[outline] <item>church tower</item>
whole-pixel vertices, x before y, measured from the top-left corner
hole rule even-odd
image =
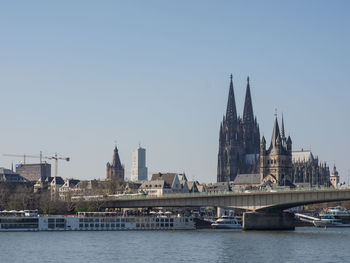
[[[230,83],[228,100],[226,113],[220,126],[219,143],[218,163],[217,176],[217,181],[220,182],[233,181],[237,175],[239,171],[239,167],[242,165],[244,152],[243,151],[243,137],[241,124],[241,120],[237,116],[236,106],[233,86],[232,73],[230,79]]]
[[[285,141],[284,128],[284,123],[282,120],[282,135],[280,131],[276,114],[272,135],[270,147],[266,151],[266,141],[263,135],[260,146],[260,180],[262,184],[266,183],[268,181],[281,186],[285,185],[289,185],[292,181],[292,142],[290,136]]]
[[[112,162],[110,165],[109,161],[106,165],[106,179],[109,180],[117,179],[120,180],[124,180],[124,168],[122,164],[121,163],[120,158],[118,152],[117,146],[115,146]]]

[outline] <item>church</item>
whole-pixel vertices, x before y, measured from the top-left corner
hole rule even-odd
[[[230,77],[229,93],[226,113],[220,125],[219,140],[219,146],[217,170],[217,182],[234,182],[236,178],[240,180],[244,177],[249,181],[256,181],[256,177],[260,177],[260,185],[273,182],[276,185],[285,186],[310,187],[330,185],[330,175],[329,168],[326,163],[319,163],[318,158],[315,159],[311,151],[292,151],[292,141],[290,137],[286,138],[284,124],[283,115],[282,117],[281,130],[276,115],[270,145],[267,149],[264,135],[260,142],[260,133],[257,119],[254,115],[250,88],[249,77],[247,79],[246,93],[243,114],[243,118],[237,114],[232,76],[232,73]]]
[[[236,178],[237,174],[246,173],[251,173],[256,172],[257,168],[259,151],[260,137],[259,127],[255,116],[254,115],[250,90],[249,77],[247,79],[247,83],[245,101],[243,114],[243,118],[237,115],[233,84],[232,75],[231,73],[230,80],[229,94],[226,113],[220,126],[218,162],[217,171],[217,182],[225,182],[232,181]]]

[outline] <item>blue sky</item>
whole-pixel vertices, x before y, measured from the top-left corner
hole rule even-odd
[[[126,169],[126,176],[130,177],[131,153],[140,143],[146,149],[149,172],[186,172],[189,178],[207,182],[216,181],[219,124],[226,109],[229,84],[229,74],[233,73],[237,109],[242,116],[247,74],[250,76],[254,111],[260,125],[261,134],[270,140],[275,109],[284,114],[286,130],[293,140],[293,149],[310,149],[322,160],[337,166],[343,181],[348,179],[350,148],[349,132],[350,34],[349,1],[92,1],[10,1],[0,3],[0,75],[2,135],[0,141],[1,153],[37,154],[42,151],[47,155],[57,152],[72,159],[70,163],[59,163],[59,176],[83,179],[105,178],[105,163],[111,159],[115,140]],[[0,156],[0,165],[7,167],[21,159]]]

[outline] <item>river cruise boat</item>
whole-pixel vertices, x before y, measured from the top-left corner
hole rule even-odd
[[[327,209],[326,213],[321,213],[319,219],[313,221],[313,224],[317,227],[350,227],[350,213],[349,211],[342,208],[343,207],[337,206],[339,207],[331,207]]]
[[[211,224],[212,227],[218,229],[241,229],[242,227],[237,218],[233,216],[223,216],[219,218],[218,218],[215,222]]]
[[[343,208],[339,206],[335,207],[329,207],[326,211],[326,213],[321,213],[320,216],[321,220],[323,218],[329,218],[331,217],[337,220],[338,220],[344,224],[350,224],[350,211]]]
[[[110,231],[133,230],[188,230],[195,229],[195,224],[192,217],[166,215],[158,216],[122,216],[116,213],[110,212],[80,212],[75,216],[57,216],[39,215],[37,211],[4,211],[0,212],[0,232],[3,231]]]

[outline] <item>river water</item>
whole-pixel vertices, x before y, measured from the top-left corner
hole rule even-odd
[[[350,262],[350,229],[325,229],[301,227],[295,231],[267,232],[250,232],[219,230],[169,231],[127,231],[105,232],[100,231],[74,232],[0,232],[0,263],[35,262],[149,262],[155,263],[160,262]]]

